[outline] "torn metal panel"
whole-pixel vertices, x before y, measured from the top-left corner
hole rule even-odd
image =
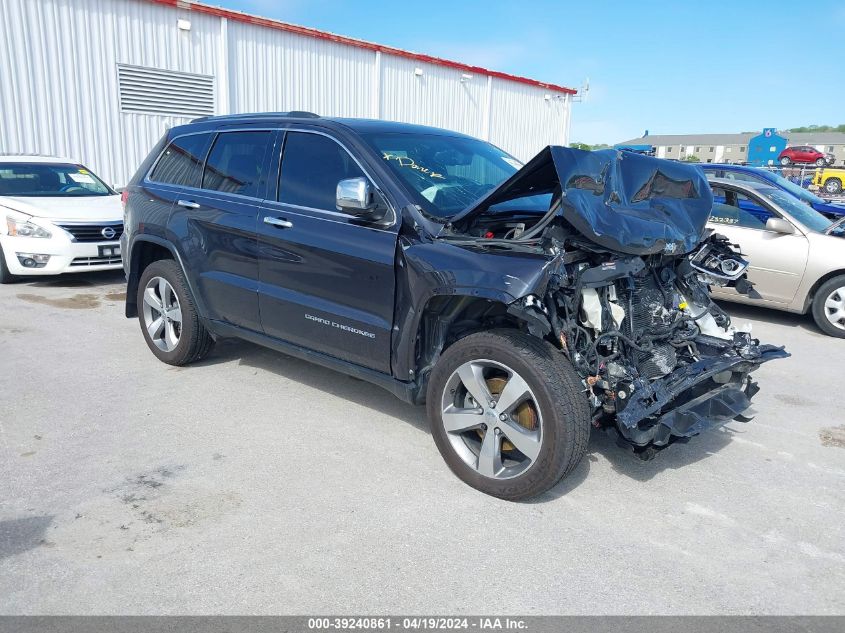
[[[601,246],[623,253],[643,255],[657,253],[681,254],[689,252],[701,241],[712,206],[712,194],[703,171],[693,166],[615,150],[586,151],[550,145],[503,183],[469,208],[452,219],[452,225],[459,227],[498,204],[519,198],[549,193],[559,196],[559,214],[584,236]]]

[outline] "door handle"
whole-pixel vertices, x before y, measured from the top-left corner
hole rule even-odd
[[[293,223],[284,219],[269,216],[265,216],[263,220],[264,223],[281,228],[293,228]]]
[[[183,200],[177,200],[176,204],[181,207],[189,209],[198,209],[201,205],[193,201]]]

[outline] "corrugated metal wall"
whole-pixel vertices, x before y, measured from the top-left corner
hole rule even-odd
[[[124,184],[167,127],[185,122],[189,117],[120,112],[117,63],[214,76],[216,96],[215,110],[219,113],[259,111],[309,110],[328,116],[374,117],[438,126],[485,138],[526,161],[547,143],[567,143],[569,98],[531,86],[423,62],[139,0],[0,0],[0,152],[54,154],[78,158],[111,183]],[[177,18],[188,18],[192,24],[189,32],[177,29]]]
[[[219,20],[211,16],[192,15],[192,30],[187,34],[176,29],[173,9],[145,2],[121,0],[1,0],[0,5],[0,99],[0,152],[26,152],[66,156],[82,160],[107,181],[124,184],[167,127],[189,120],[178,117],[120,113],[117,80],[117,62],[216,75],[216,57],[219,44]]]
[[[306,110],[326,116],[370,116],[374,80],[375,54],[370,51],[255,25],[228,21],[229,55],[230,112],[241,112]]]
[[[383,55],[381,61],[381,81],[380,118],[434,126],[458,131],[482,138],[486,137],[485,116],[488,77],[463,73],[459,70],[419,62],[415,60]],[[422,71],[422,76],[414,74],[417,67]]]

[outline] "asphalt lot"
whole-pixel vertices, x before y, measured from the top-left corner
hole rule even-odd
[[[650,463],[638,462],[601,435],[592,436],[588,455],[570,478],[536,502],[515,505],[476,493],[448,472],[429,435],[423,409],[406,405],[375,386],[244,343],[222,342],[208,360],[186,369],[160,364],[145,347],[137,322],[124,319],[121,274],[92,274],[0,286],[0,478],[0,612],[7,614],[192,614],[507,613],[530,614],[845,614],[845,415],[842,404],[844,342],[821,335],[807,318],[730,305],[737,322],[752,321],[756,337],[787,346],[794,357],[765,365],[757,374],[762,390],[755,400],[756,418],[672,447]]]

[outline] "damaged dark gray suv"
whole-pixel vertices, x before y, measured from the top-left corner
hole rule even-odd
[[[125,192],[124,262],[128,281],[126,316],[138,318],[149,349],[166,364],[183,365],[203,358],[221,336],[246,339],[378,384],[410,403],[426,403],[434,440],[451,470],[471,486],[502,499],[520,500],[542,493],[572,471],[585,452],[591,427],[613,432],[621,444],[643,458],[712,427],[743,417],[758,387],[749,376],[763,362],[789,355],[781,348],[764,345],[731,325],[730,318],[709,299],[708,285],[731,286],[744,293],[755,292],[745,276],[747,263],[728,240],[704,229],[713,201],[705,176],[696,167],[633,154],[548,147],[525,165],[486,142],[443,130],[380,121],[327,119],[304,112],[204,118],[170,130],[142,165]]]

